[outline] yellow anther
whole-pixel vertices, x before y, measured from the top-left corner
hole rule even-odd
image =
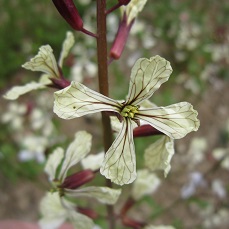
[[[138,106],[131,105],[127,105],[122,109],[121,114],[124,118],[125,117],[134,118],[135,114],[138,113]]]

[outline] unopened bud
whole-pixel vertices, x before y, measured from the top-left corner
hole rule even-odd
[[[70,24],[73,29],[80,31],[83,29],[83,22],[75,5],[73,1],[74,0],[52,0],[55,6],[64,19]]]
[[[125,226],[130,227],[134,229],[142,229],[146,224],[147,223],[140,222],[127,217],[123,217],[122,220],[122,224]]]
[[[136,137],[152,136],[153,135],[160,135],[165,134],[160,131],[156,129],[150,125],[141,125],[143,126],[136,127],[133,132],[133,136]]]
[[[97,211],[96,213],[94,210],[88,208],[84,208],[78,207],[77,210],[78,212],[83,214],[94,220],[95,219],[99,218],[98,217]]]
[[[132,0],[118,0],[120,5],[126,5]]]
[[[132,27],[134,20],[130,23],[128,25],[127,20],[126,14],[124,14],[123,17],[123,19],[120,24],[114,41],[112,47],[110,51],[110,57],[113,59],[119,59],[123,51],[127,41],[131,27]]]
[[[60,188],[75,189],[89,182],[93,179],[94,179],[95,175],[93,171],[89,169],[88,170],[84,170],[80,172],[76,173],[65,178],[64,182],[60,185]]]

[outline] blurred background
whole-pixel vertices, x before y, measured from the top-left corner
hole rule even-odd
[[[198,112],[201,125],[199,130],[176,142],[176,152],[171,163],[172,169],[166,179],[160,170],[157,174],[161,180],[161,185],[153,194],[142,199],[137,206],[131,213],[140,219],[146,220],[156,224],[172,224],[176,229],[229,228],[229,121],[229,4],[227,0],[204,0],[200,1],[162,0],[149,0],[143,11],[135,22],[123,54],[120,60],[112,62],[109,69],[111,98],[122,99],[127,95],[130,70],[133,64],[139,57],[150,57],[158,54],[170,61],[173,68],[173,72],[169,81],[160,88],[150,100],[160,106],[164,106],[183,101],[191,102]],[[16,219],[36,222],[39,217],[39,202],[49,186],[43,170],[46,156],[57,146],[67,146],[77,130],[86,129],[94,135],[92,154],[102,149],[100,124],[97,116],[84,117],[73,121],[67,121],[60,120],[52,113],[53,95],[54,89],[50,88],[25,95],[14,101],[6,101],[1,96],[0,123],[0,219]],[[39,47],[46,44],[50,44],[58,60],[61,47],[67,31],[71,30],[70,26],[61,18],[51,1],[42,0],[38,1],[22,0],[0,0],[0,92],[2,96],[11,86],[22,85],[31,81],[38,81],[40,74],[24,70],[21,65],[37,54]],[[96,43],[94,39],[82,34],[74,32],[76,43],[64,65],[64,74],[71,80],[76,80],[82,82],[93,89],[97,89]],[[95,32],[96,25],[95,14],[95,1],[82,1],[75,1],[84,21],[85,27],[89,30]],[[109,48],[111,45],[119,24],[120,12],[118,11],[108,16],[107,20]],[[142,166],[145,146],[155,141],[155,137],[135,139],[138,167]],[[110,0],[108,6],[114,5],[116,1]]]

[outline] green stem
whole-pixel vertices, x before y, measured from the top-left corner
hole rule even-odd
[[[97,50],[98,66],[99,88],[100,93],[106,96],[109,96],[108,69],[107,52],[107,43],[106,16],[106,0],[97,0]],[[104,147],[105,152],[109,149],[111,145],[113,140],[112,137],[112,131],[109,117],[106,113],[102,112],[103,137]],[[107,205],[107,209],[110,229],[115,229],[115,217],[114,213],[113,206],[109,205]],[[110,180],[107,180],[106,185],[111,188],[112,184]]]

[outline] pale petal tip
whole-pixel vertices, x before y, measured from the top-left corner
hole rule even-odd
[[[197,131],[198,130],[200,125],[200,121],[197,117],[198,115],[198,111],[194,109],[192,105],[190,103],[190,111],[194,112],[193,113],[193,117],[194,119],[193,120],[194,124],[193,131]]]
[[[132,173],[131,176],[132,177],[127,178],[116,176],[113,175],[115,174],[110,174],[104,169],[106,168],[101,167],[100,169],[100,173],[108,179],[112,180],[110,181],[118,185],[123,186],[123,185],[132,183],[136,178],[137,176],[136,172]]]

